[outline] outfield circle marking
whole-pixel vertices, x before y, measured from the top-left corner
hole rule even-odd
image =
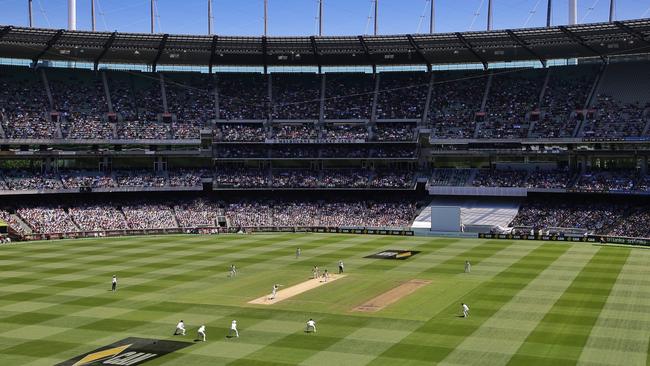
[[[413,279],[401,284],[358,306],[352,309],[352,311],[361,312],[377,312],[411,294],[423,287],[433,282],[429,280]]]
[[[342,278],[346,277],[346,275],[331,274],[327,282],[323,281],[321,278],[308,280],[293,286],[277,291],[276,295],[274,299],[270,299],[268,294],[264,296],[255,299],[248,302],[250,304],[272,305],[318,287],[328,284]]]

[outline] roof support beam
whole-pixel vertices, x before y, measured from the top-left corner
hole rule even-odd
[[[614,21],[614,24],[619,28],[632,36],[636,39],[640,41],[647,46],[650,46],[650,41],[641,33],[633,29],[619,21]]]
[[[267,41],[267,37],[263,35],[262,40],[262,58],[264,71],[264,75],[268,73],[268,58]]]
[[[209,73],[212,74],[212,70],[215,62],[216,56],[216,50],[218,42],[218,37],[219,36],[215,35],[212,37],[211,48],[209,63]]]
[[[475,58],[483,64],[484,70],[488,70],[488,62],[482,57],[481,57],[471,44],[465,38],[460,32],[456,32],[455,34],[456,36],[463,45],[473,54]]]
[[[153,61],[152,62],[152,72],[156,72],[157,65],[160,58],[161,57],[166,45],[167,40],[169,36],[169,34],[164,34],[159,44],[157,53]]]
[[[600,57],[603,61],[603,62],[607,62],[607,57],[590,46],[579,36],[575,34],[569,30],[564,26],[559,26],[558,28],[570,39],[595,55]]]
[[[41,58],[55,45],[59,38],[63,35],[64,31],[63,29],[60,29],[47,41],[46,46],[39,54],[32,59],[33,65],[33,67],[36,67],[36,65]]]
[[[421,47],[418,45],[410,34],[407,34],[407,38],[411,46],[415,51],[419,58],[425,63],[427,68],[427,72],[431,72],[432,68],[431,62],[427,59],[422,51]]]
[[[363,36],[359,35],[358,38],[366,56],[368,63],[372,66],[373,74],[376,74],[376,64],[374,60],[371,55],[370,51],[367,45]]]
[[[322,66],[320,58],[320,54],[317,46],[316,41],[314,36],[310,36],[310,41],[313,54],[318,67],[318,73],[321,74],[322,72]]]
[[[98,65],[101,60],[106,54],[114,42],[116,38],[117,34],[117,32],[113,32],[109,38],[105,43],[101,52],[98,56],[94,61],[94,70],[97,71],[98,69]]]
[[[6,26],[1,29],[3,30],[0,30],[0,39],[1,39],[6,35],[12,30],[12,26]]]
[[[531,48],[527,42],[525,41],[511,30],[507,29],[506,31],[509,36],[513,40],[520,46],[530,54],[535,57],[542,63],[543,67],[547,67],[547,60],[545,59]]]

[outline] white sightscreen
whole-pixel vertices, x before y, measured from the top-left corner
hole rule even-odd
[[[431,206],[431,231],[456,232],[461,232],[461,208],[457,206]]]

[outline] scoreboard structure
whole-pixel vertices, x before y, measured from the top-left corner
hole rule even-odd
[[[431,206],[431,231],[442,232],[461,232],[461,207],[457,206]]]

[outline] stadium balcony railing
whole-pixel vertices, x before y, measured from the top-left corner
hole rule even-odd
[[[408,227],[353,227],[343,226],[339,227],[313,226],[252,226],[230,227],[208,226],[199,226],[195,227],[190,227],[158,229],[142,229],[85,231],[81,231],[62,233],[43,233],[21,234],[15,233],[11,235],[15,238],[25,241],[43,240],[70,239],[104,237],[148,235],[185,234],[230,234],[260,232],[304,232],[327,233],[373,234],[374,235],[406,235],[410,236],[414,235],[413,231]]]
[[[136,187],[131,186],[104,188],[96,188],[86,189],[83,187],[76,188],[50,189],[36,189],[14,190],[4,190],[0,189],[0,196],[25,195],[50,194],[66,194],[84,192],[100,192],[107,193],[130,192],[162,192],[201,191],[203,186],[173,186],[167,185],[163,187],[144,187],[140,186]]]
[[[69,139],[63,138],[61,139],[0,139],[0,144],[15,145],[112,145],[116,144],[119,145],[200,145],[200,139]]]

